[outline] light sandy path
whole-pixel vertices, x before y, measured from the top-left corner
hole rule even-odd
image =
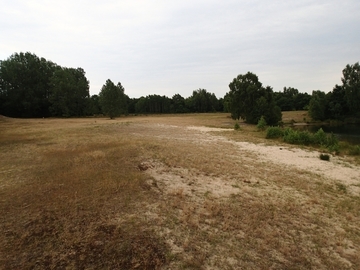
[[[318,174],[336,181],[340,181],[347,185],[360,185],[360,168],[345,161],[340,157],[336,156],[332,156],[329,161],[324,161],[319,159],[320,152],[287,147],[271,146],[263,144],[257,144],[245,142],[236,142],[229,140],[223,136],[213,135],[209,132],[222,131],[227,129],[200,127],[188,127],[188,129],[206,134],[206,139],[221,141],[225,143],[233,144],[243,151],[248,151],[257,155],[259,161],[271,162],[280,165],[288,167],[289,169],[294,168]]]

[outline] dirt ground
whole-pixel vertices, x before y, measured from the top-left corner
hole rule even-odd
[[[180,222],[200,233],[216,234],[226,240],[216,247],[205,247],[210,243],[201,237],[190,235],[186,237],[184,231],[177,226],[170,228],[159,226],[158,230],[164,235],[174,254],[180,254],[187,260],[194,260],[193,264],[208,269],[281,269],[285,268],[302,269],[316,268],[317,269],[356,268],[359,264],[360,249],[359,242],[353,242],[352,236],[345,236],[342,222],[336,222],[324,205],[336,203],[332,198],[326,202],[320,197],[327,194],[326,189],[346,191],[347,196],[359,197],[360,193],[360,168],[344,157],[332,156],[330,161],[322,161],[319,157],[321,152],[287,145],[276,145],[257,140],[253,142],[232,139],[235,131],[228,129],[199,126],[156,123],[136,123],[131,135],[158,141],[169,151],[171,158],[165,157],[144,159],[141,166],[150,177],[149,182],[153,189],[161,195],[166,204],[176,200],[175,207]],[[270,262],[257,264],[240,262],[239,257],[243,258],[243,248],[238,247],[240,242],[247,237],[261,241],[245,252],[252,260],[261,262],[263,256],[269,256]],[[154,219],[159,224],[168,224],[162,212],[167,206],[157,203],[148,207],[147,218]],[[244,230],[232,219],[239,214],[238,211],[247,213],[248,217],[244,219]],[[275,217],[266,218],[265,224],[250,217],[254,214],[267,216],[266,211],[275,212]],[[200,259],[188,257],[187,244],[197,246]],[[344,218],[353,222],[356,216],[346,211]],[[262,234],[253,236],[258,227],[264,226]],[[232,204],[238,200],[243,203],[242,207]],[[320,234],[325,238],[318,242],[316,234]],[[289,243],[289,239],[296,242],[294,247]],[[302,235],[298,240],[294,240],[296,234]],[[268,243],[261,247],[262,240]],[[298,254],[292,254],[294,248]],[[295,259],[297,255],[305,257]],[[302,263],[295,262],[302,259]],[[285,214],[287,218],[282,219]]]
[[[351,158],[331,155],[330,161],[321,161],[318,150],[266,140],[254,127],[241,125],[239,132],[232,129],[234,122],[223,114],[211,115],[128,117],[114,120],[102,119],[82,119],[2,120],[0,175],[1,208],[2,212],[1,224],[3,246],[0,264],[16,265],[17,258],[32,259],[29,269],[42,265],[95,269],[96,265],[105,269],[108,261],[118,259],[125,254],[131,258],[126,261],[127,269],[360,269],[360,168]],[[41,244],[43,237],[39,230],[44,211],[49,215],[49,222],[56,233],[46,231],[46,244]],[[30,247],[34,241],[40,243],[33,255],[31,249],[23,251],[24,247]],[[22,224],[36,224],[33,235]],[[35,201],[26,188],[42,195]],[[152,247],[145,259],[141,258],[146,246]],[[7,248],[19,245],[17,253],[12,254]],[[125,243],[119,257],[115,256],[121,242]],[[73,259],[79,260],[69,266],[67,262]],[[103,256],[105,261],[100,264],[95,263]],[[30,221],[19,221],[17,215]],[[49,246],[55,250],[49,256]],[[94,253],[89,259],[88,250]],[[83,220],[77,220],[83,214]],[[11,202],[16,198],[19,202]]]

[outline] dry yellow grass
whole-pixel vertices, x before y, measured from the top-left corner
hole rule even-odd
[[[318,173],[264,161],[258,154],[239,147],[236,142],[264,143],[263,135],[253,127],[240,123],[241,131],[233,131],[234,121],[225,114],[200,114],[196,115],[183,115],[128,117],[114,120],[102,119],[0,119],[0,211],[1,216],[0,235],[0,266],[4,269],[42,269],[46,268],[65,269],[360,269],[360,204],[358,187],[329,179]],[[229,129],[222,132],[203,131],[190,126],[224,127]]]

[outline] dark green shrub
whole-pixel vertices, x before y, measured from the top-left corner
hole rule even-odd
[[[320,159],[325,161],[329,161],[330,159],[330,155],[326,154],[320,154]]]
[[[235,130],[239,130],[240,129],[240,125],[237,123],[235,123],[234,128]]]
[[[268,127],[267,129],[266,138],[268,139],[279,138],[284,136],[284,130],[280,127]]]

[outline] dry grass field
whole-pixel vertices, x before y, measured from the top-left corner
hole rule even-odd
[[[321,161],[317,150],[288,145],[264,139],[264,133],[256,131],[255,127],[240,123],[241,130],[233,131],[234,121],[226,114],[193,114],[181,115],[124,117],[113,120],[103,118],[73,119],[22,119],[0,118],[0,269],[360,269],[360,167],[347,157],[331,157],[330,161]],[[284,119],[297,117],[301,120],[306,116],[284,115]]]

